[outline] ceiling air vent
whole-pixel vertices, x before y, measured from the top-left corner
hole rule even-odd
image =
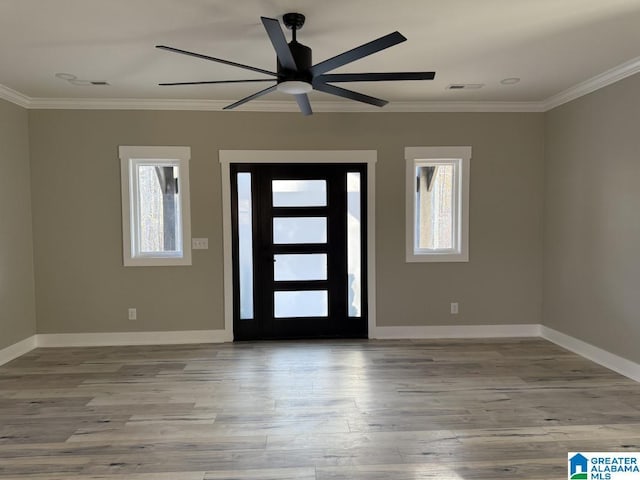
[[[447,90],[459,90],[468,89],[466,90],[473,89],[478,89],[482,88],[485,84],[451,84],[446,87]]]
[[[85,80],[79,79],[76,75],[68,73],[56,73],[55,76],[60,79],[68,81],[71,84],[75,86],[109,86],[110,84],[105,81],[95,81]]]

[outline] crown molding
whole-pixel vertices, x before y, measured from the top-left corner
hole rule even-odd
[[[17,91],[5,86],[0,83],[0,98],[25,108],[29,108],[30,103],[33,102],[31,98]]]
[[[539,102],[393,102],[383,108],[379,108],[360,103],[340,102],[314,102],[313,106],[314,112],[320,113],[329,112],[365,112],[374,113],[399,112],[543,112],[542,107]],[[228,100],[148,99],[106,99],[84,98],[80,99],[64,98],[58,99],[48,98],[32,98],[27,108],[34,109],[49,109],[134,110],[178,110],[221,111],[234,100]],[[294,101],[255,101],[234,111],[269,112],[299,112],[297,105]]]
[[[462,102],[450,101],[448,102],[393,102],[384,107],[383,111],[392,112],[542,112],[542,105],[538,102],[507,102],[493,101],[495,102],[472,101]]]
[[[28,108],[33,109],[68,109],[91,110],[196,110],[213,111],[222,110],[222,108],[232,102],[212,100],[176,99],[148,99],[106,98],[102,99],[98,98],[33,98]]]
[[[177,99],[75,98],[47,98],[29,97],[21,93],[0,85],[0,97],[29,109],[124,110],[166,110],[199,111],[222,111],[224,107],[230,104],[234,100]],[[411,112],[415,113],[428,112],[544,112],[541,102],[463,102],[453,101],[393,102],[382,108],[371,106],[357,102],[314,102],[313,107],[315,113],[347,112],[393,113]],[[234,110],[240,112],[299,112],[297,105],[294,101],[255,101]]]
[[[548,98],[542,102],[545,111],[548,111],[559,106],[586,95],[640,72],[640,57],[637,57],[584,81],[577,84],[559,93]]]
[[[545,112],[640,72],[640,57],[637,57],[569,88],[542,101],[516,102],[501,101],[487,102],[480,101],[462,102],[452,101],[392,102],[382,109],[357,102],[314,102],[313,108],[315,112],[375,112],[379,113],[394,112]],[[94,110],[171,110],[220,111],[234,100],[160,99],[133,99],[122,98],[118,99],[80,98],[33,98],[0,84],[0,98],[29,109],[71,109]],[[236,111],[267,112],[299,112],[296,103],[292,101],[255,101],[241,107]]]

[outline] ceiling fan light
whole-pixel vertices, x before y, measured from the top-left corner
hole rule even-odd
[[[312,84],[302,81],[293,80],[291,81],[286,81],[280,82],[277,86],[277,90],[280,92],[292,95],[304,94],[309,93],[312,89]]]

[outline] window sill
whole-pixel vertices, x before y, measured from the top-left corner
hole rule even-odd
[[[419,263],[438,262],[442,263],[449,262],[468,262],[469,258],[468,253],[435,253],[413,254],[408,253],[406,257],[406,263]]]
[[[191,266],[192,264],[191,258],[186,256],[181,258],[153,257],[129,258],[125,258],[124,263],[124,267],[147,267],[154,266],[152,267],[169,266]]]

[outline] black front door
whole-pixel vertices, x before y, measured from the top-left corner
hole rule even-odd
[[[231,168],[233,227],[234,301],[234,336],[236,340],[289,338],[367,337],[366,292],[366,169],[365,165],[319,164],[236,164]]]

